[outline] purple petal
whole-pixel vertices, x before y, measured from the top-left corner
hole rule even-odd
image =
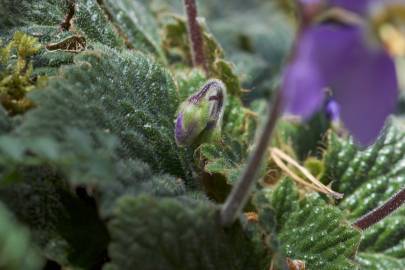
[[[334,92],[334,96],[341,107],[341,117],[346,127],[350,132],[358,143],[365,146],[373,143],[378,136],[384,125],[386,118],[394,111],[398,95],[398,85],[394,63],[384,51],[379,52],[367,51],[368,57],[356,62],[356,59],[350,59],[347,64],[348,76],[336,81],[332,87]],[[362,49],[368,50],[366,47]]]
[[[286,69],[283,80],[283,92],[286,108],[289,113],[299,115],[305,118],[309,117],[321,107],[324,96],[323,91],[323,83],[317,68],[312,62],[303,55],[302,57],[298,56],[295,61]]]
[[[307,50],[310,50],[311,57],[317,63],[328,86],[332,87],[333,97],[340,106],[342,120],[357,142],[364,146],[372,143],[376,138],[383,127],[385,119],[394,110],[398,93],[398,87],[394,63],[383,49],[368,44],[361,29],[356,27],[336,27],[329,25],[324,25],[313,28],[306,36],[304,41]]]
[[[310,116],[321,107],[324,96],[323,90],[327,82],[332,80],[334,75],[340,72],[339,67],[344,66],[344,58],[340,51],[348,49],[350,45],[345,41],[351,36],[350,33],[353,29],[340,26],[326,25],[321,25],[316,27],[312,27],[302,34],[296,53],[294,61],[286,70],[283,77],[283,92],[286,102],[286,109],[289,113],[300,115],[307,119]]]
[[[358,51],[356,48],[362,48],[364,44],[362,37],[362,29],[355,27],[348,27],[339,25],[327,24],[309,28],[302,37],[299,48],[299,55],[304,55],[306,59],[311,59],[314,64],[318,68],[322,78],[329,83],[335,79],[338,74],[339,76],[347,66],[347,62],[348,60],[361,58],[364,55],[358,55],[364,51],[362,50]]]
[[[358,143],[362,145],[368,145],[374,141],[383,127],[385,119],[394,109],[398,93],[398,86],[394,63],[382,49],[367,43],[363,35],[363,29],[356,27],[352,27],[329,25],[319,25],[306,31],[301,38],[293,68],[287,70],[284,83],[285,93],[289,100],[288,107],[292,112],[304,114],[312,110],[319,101],[319,85],[332,87],[333,97],[339,104],[341,109],[341,118]],[[291,97],[294,93],[296,97]]]

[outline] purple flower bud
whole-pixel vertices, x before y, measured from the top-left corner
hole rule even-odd
[[[203,85],[200,90],[192,95],[180,105],[175,125],[175,135],[176,143],[180,146],[189,145],[214,138],[220,137],[223,116],[226,98],[226,87],[220,80],[212,79]]]

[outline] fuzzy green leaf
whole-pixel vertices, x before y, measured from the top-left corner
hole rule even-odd
[[[76,58],[77,65],[66,68],[59,79],[51,81],[46,89],[36,91],[30,96],[39,107],[28,114],[22,125],[16,128],[14,135],[0,139],[0,150],[4,154],[3,159],[13,162],[27,161],[33,155],[26,155],[25,149],[47,161],[55,161],[69,175],[69,179],[78,183],[94,182],[98,179],[111,179],[114,172],[114,160],[139,159],[149,164],[156,173],[165,172],[187,179],[190,174],[190,169],[186,163],[187,150],[177,148],[173,134],[174,127],[173,120],[178,103],[175,87],[171,77],[165,70],[141,54],[127,52],[121,53],[100,46],[97,50],[82,54]],[[13,144],[20,150],[9,150]],[[42,141],[43,148],[38,144],[38,140]]]
[[[157,55],[162,61],[165,61],[165,57],[161,45],[158,25],[156,20],[148,7],[147,7],[142,3],[138,1],[124,0],[106,0],[104,3],[106,9],[111,16],[116,25],[122,32],[125,35],[130,46],[145,53],[149,53]]]
[[[75,65],[65,67],[56,80],[51,80],[46,88],[33,92],[31,97],[39,107],[25,114],[23,121],[9,133],[0,136],[0,161],[3,184],[9,185],[0,190],[0,196],[35,233],[36,240],[45,250],[47,256],[65,266],[76,266],[88,269],[100,264],[105,258],[105,252],[108,236],[98,215],[109,218],[117,200],[123,194],[136,195],[143,191],[156,196],[178,196],[185,193],[184,181],[161,173],[165,172],[189,180],[192,173],[187,151],[176,147],[173,134],[174,127],[173,120],[178,103],[175,86],[169,73],[143,54],[130,52],[119,52],[100,45],[95,51],[88,51],[77,56]],[[83,198],[71,193],[70,188],[86,191]],[[51,181],[38,175],[46,174],[49,170],[55,174]],[[92,228],[100,230],[94,234],[80,235]],[[91,198],[92,192],[96,194],[97,201]],[[53,202],[51,207],[46,206],[49,201]]]
[[[109,251],[112,261],[104,268],[109,270],[116,269],[163,269],[167,270],[194,269],[260,269],[261,260],[251,243],[244,234],[238,224],[228,229],[223,229],[217,221],[217,213],[215,207],[195,201],[188,201],[185,205],[174,199],[167,199],[157,200],[146,195],[135,198],[131,197],[124,197],[120,200],[114,213],[116,217],[109,224],[112,240]]]
[[[235,183],[240,175],[246,160],[247,156],[247,150],[246,145],[242,145],[239,141],[234,139],[229,138],[223,140],[222,145],[208,144],[203,144],[200,149],[200,151],[202,158],[205,162],[204,170],[211,174],[217,173],[225,176],[226,180],[229,184]]]
[[[374,253],[360,252],[357,257],[357,261],[362,265],[362,269],[367,270],[384,270],[401,269],[405,269],[405,263],[403,260],[399,260],[394,257],[390,256],[387,256],[381,253]]]
[[[380,138],[374,145],[363,151],[359,149],[350,141],[339,138],[334,134],[330,134],[328,147],[324,157],[325,171],[324,182],[333,181],[333,189],[338,192],[344,193],[344,198],[339,202],[338,206],[349,214],[349,218],[353,221],[379,206],[396,192],[405,186],[404,170],[405,138],[404,128],[400,122],[393,119]],[[395,265],[405,265],[405,254],[403,250],[405,238],[405,211],[401,209],[364,232],[363,239],[360,246],[359,261],[365,269],[402,269],[397,267],[389,268]]]
[[[3,20],[10,21],[9,26],[16,26],[21,29],[25,29],[29,32],[35,33],[37,37],[42,37],[49,40],[57,38],[64,34],[60,26],[64,21],[66,16],[70,11],[70,1],[48,0],[44,1],[36,0],[32,1],[24,0],[19,2],[17,7],[14,6],[14,1],[3,0],[5,9],[1,12],[5,12]],[[103,11],[95,0],[78,0],[74,1],[74,14],[71,23],[75,26],[68,29],[72,34],[83,35],[90,41],[100,42],[111,47],[122,47],[123,41],[118,35],[109,21]],[[9,32],[13,28],[6,28],[2,30]],[[17,8],[18,12],[14,12]]]
[[[97,187],[100,193],[99,204],[99,208],[102,216],[107,218],[111,216],[114,208],[116,200],[125,195],[129,195],[136,196],[142,193],[148,192],[150,195],[160,197],[174,197],[186,195],[186,187],[184,182],[169,175],[164,175],[154,174],[148,165],[138,160],[126,160],[118,163],[116,169],[116,177],[111,181],[98,183]]]
[[[76,8],[74,20],[75,26],[90,40],[95,42],[99,42],[105,45],[112,47],[123,47],[123,40],[118,34],[114,27],[105,14],[99,5],[96,0],[78,0],[76,4]]]
[[[329,205],[316,194],[308,194],[304,198],[300,198],[296,188],[291,180],[283,180],[274,191],[265,189],[260,193],[256,203],[259,210],[259,221],[266,235],[270,235],[274,234],[282,253],[291,259],[304,261],[307,270],[346,269],[356,269],[357,267],[353,260],[355,254],[360,240],[360,232],[353,228],[340,210],[335,207]]]

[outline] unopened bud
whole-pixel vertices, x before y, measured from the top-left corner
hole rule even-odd
[[[180,105],[175,123],[175,135],[176,143],[180,146],[184,146],[189,145],[207,140],[220,138],[223,114],[224,112],[226,97],[226,87],[220,80],[212,79],[203,85],[200,90],[195,93]]]

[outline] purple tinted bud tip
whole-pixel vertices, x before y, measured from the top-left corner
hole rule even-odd
[[[340,119],[340,108],[338,103],[332,99],[330,99],[326,102],[325,109],[326,117],[330,120],[334,122],[338,122]]]
[[[185,132],[183,129],[183,114],[181,113],[180,112],[176,120],[175,131],[175,136],[176,140],[178,143],[182,143],[183,142],[185,137],[186,137]]]

